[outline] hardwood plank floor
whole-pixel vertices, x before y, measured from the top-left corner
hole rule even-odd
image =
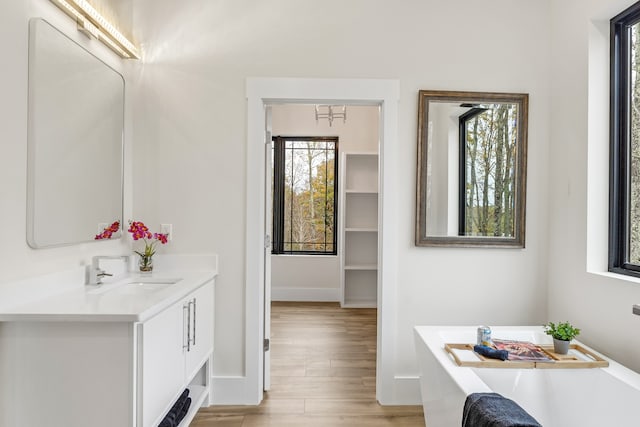
[[[271,360],[272,386],[260,406],[215,406],[200,409],[190,427],[334,427],[379,427],[386,426],[413,427],[425,427],[421,406],[380,406],[375,398],[376,354],[376,309],[341,309],[337,303],[301,303],[273,302],[272,307],[271,338]]]

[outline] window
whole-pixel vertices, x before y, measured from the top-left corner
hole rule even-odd
[[[335,255],[337,251],[337,167],[338,137],[274,137],[273,158],[273,254],[316,254]]]
[[[632,6],[611,20],[611,83],[610,94],[611,98],[610,129],[610,208],[609,251],[609,270],[616,272],[640,277],[640,72],[640,2]]]

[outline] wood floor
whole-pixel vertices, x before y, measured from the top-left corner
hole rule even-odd
[[[341,309],[337,303],[293,303],[273,302],[272,306],[271,361],[272,387],[260,406],[215,406],[201,409],[190,427],[260,427],[264,426],[283,427],[361,427],[397,426],[406,427],[425,427],[421,406],[380,406],[375,399],[376,352],[376,309]]]

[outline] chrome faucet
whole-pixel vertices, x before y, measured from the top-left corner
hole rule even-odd
[[[128,263],[129,257],[125,255],[119,256],[96,256],[92,257],[92,262],[91,267],[89,273],[89,285],[102,285],[102,278],[106,276],[113,276],[113,274],[108,273],[103,270],[99,267],[100,260],[104,259],[108,259],[121,260],[126,264]]]

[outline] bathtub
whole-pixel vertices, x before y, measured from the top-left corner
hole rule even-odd
[[[502,369],[459,367],[444,349],[444,343],[474,343],[476,339],[476,326],[418,326],[414,328],[418,360],[421,373],[420,382],[425,419],[427,427],[453,427],[461,425],[463,405],[467,395],[477,392],[496,392],[515,401],[545,427],[567,427],[640,426],[640,375],[595,352],[609,362],[609,367],[585,369]],[[551,344],[551,338],[543,333],[542,327],[522,327],[492,327],[492,336],[496,338],[524,340],[542,344]]]

